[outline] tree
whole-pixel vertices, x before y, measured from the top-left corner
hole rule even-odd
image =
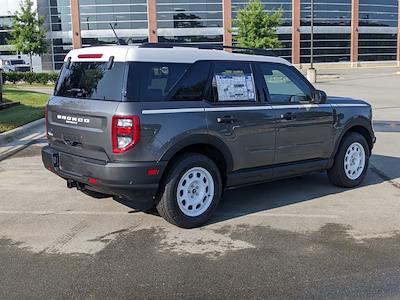
[[[275,11],[269,12],[265,11],[264,6],[259,0],[252,0],[243,8],[238,10],[237,17],[234,21],[234,25],[235,29],[233,31],[234,37],[240,47],[255,48],[276,48],[283,47],[277,36],[277,29],[282,23],[283,10],[279,9]]]
[[[44,18],[38,16],[37,12],[33,8],[33,2],[30,0],[24,0],[20,4],[20,11],[16,12],[12,25],[11,38],[7,41],[12,45],[13,45],[18,52],[29,55],[31,72],[33,71],[32,64],[32,55],[41,55],[47,52],[48,46],[46,39],[46,30],[43,26],[44,22]]]

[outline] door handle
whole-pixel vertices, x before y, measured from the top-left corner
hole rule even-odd
[[[289,120],[293,120],[295,117],[293,113],[289,112],[288,113],[282,114],[281,115],[281,119]]]
[[[237,122],[237,119],[232,117],[233,116],[226,116],[222,117],[218,117],[217,119],[217,123],[226,123],[231,124]]]

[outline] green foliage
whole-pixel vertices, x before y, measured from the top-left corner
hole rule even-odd
[[[283,47],[277,36],[277,28],[282,24],[283,10],[281,9],[270,12],[265,11],[264,6],[259,0],[252,0],[243,8],[238,10],[237,15],[237,19],[234,20],[234,25],[235,29],[233,31],[234,37],[240,47],[257,48],[276,48]]]
[[[27,72],[26,74],[25,72],[24,81],[30,84],[33,84],[31,83],[35,82],[36,77],[35,74],[36,73]]]
[[[48,50],[48,44],[46,40],[46,30],[43,26],[44,22],[44,18],[37,15],[33,8],[33,2],[30,0],[22,0],[20,10],[16,14],[12,25],[11,38],[7,41],[12,45],[13,45],[18,52],[30,55],[30,62],[32,67],[32,55],[40,55],[44,53]]]
[[[20,72],[10,72],[6,73],[3,73],[3,82],[10,82],[14,84],[22,80],[22,73]]]
[[[10,101],[16,102],[20,102],[20,105],[5,109],[0,111],[0,133],[7,131],[44,117],[44,107],[47,102],[49,95],[40,93],[8,88],[4,87],[3,93],[5,100]]]
[[[58,77],[58,74],[54,72],[55,73],[48,73],[44,72],[42,73],[20,72],[5,72],[7,73],[3,73],[3,82],[9,82],[14,84],[18,82],[23,82],[31,84],[35,83],[46,84],[51,83],[55,83]]]

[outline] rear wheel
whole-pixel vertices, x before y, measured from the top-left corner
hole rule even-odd
[[[370,152],[368,144],[364,137],[358,133],[352,132],[344,137],[335,158],[334,164],[330,170],[328,170],[328,175],[331,182],[336,185],[342,187],[354,187],[359,185],[363,180],[367,172],[370,155]]]
[[[212,160],[201,154],[190,153],[184,155],[175,162],[172,167],[166,175],[164,182],[161,187],[157,209],[160,215],[169,222],[183,228],[191,228],[199,226],[207,221],[215,211],[220,200],[222,192],[222,182],[220,173],[218,168]]]

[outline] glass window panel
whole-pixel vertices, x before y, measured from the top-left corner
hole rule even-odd
[[[265,81],[268,91],[271,103],[284,103],[309,102],[311,93],[309,86],[304,83],[304,81],[299,78],[299,76],[288,67],[274,64],[266,63],[261,63],[260,66],[261,73]]]
[[[152,102],[161,101],[165,101],[168,94],[171,89],[178,81],[190,66],[190,64],[172,63],[141,63],[131,63],[129,69],[128,76],[127,99],[134,101]]]
[[[350,34],[339,34],[341,33],[332,34],[314,34],[314,61],[322,63],[323,62],[346,62],[350,61]],[[311,54],[311,34],[301,34],[301,63],[309,63]]]
[[[397,27],[398,4],[398,0],[382,0],[378,1],[364,0],[360,0],[359,5],[359,25],[362,26],[390,27]]]
[[[392,60],[396,60],[397,36],[396,34],[359,34],[359,61],[377,61]]]
[[[108,68],[108,62],[81,62],[83,63],[74,62],[68,69],[64,67],[62,71],[55,91],[55,95],[65,97],[85,99],[120,101],[122,98],[122,84],[123,82],[125,63],[115,63],[111,69]]]
[[[232,101],[249,101],[253,102],[256,101],[255,84],[252,70],[250,63],[234,62],[215,62],[214,71],[212,82],[212,93],[213,101],[217,102]]]

